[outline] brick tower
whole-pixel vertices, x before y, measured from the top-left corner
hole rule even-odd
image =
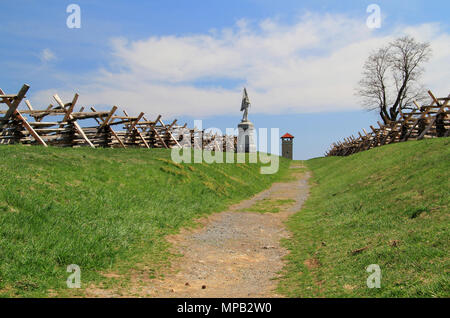
[[[282,141],[282,157],[293,160],[293,142],[294,136],[293,136],[288,133],[286,133],[281,137]]]

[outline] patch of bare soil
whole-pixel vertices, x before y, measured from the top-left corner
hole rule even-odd
[[[311,259],[307,259],[304,263],[308,268],[308,269],[312,269],[320,267],[321,265],[319,260],[315,258],[309,258]]]
[[[203,225],[196,229],[184,229],[178,234],[167,238],[173,245],[174,252],[184,255],[174,260],[162,279],[151,279],[149,274],[140,272],[132,275],[131,282],[125,290],[114,291],[91,287],[86,290],[86,296],[113,297],[121,296],[144,297],[282,297],[275,293],[277,275],[284,265],[282,259],[288,251],[280,246],[280,239],[289,237],[289,232],[285,229],[284,221],[292,214],[299,211],[308,194],[308,173],[292,172],[297,177],[295,181],[274,184],[271,188],[249,199],[232,206],[226,211],[212,215],[198,221]],[[259,208],[263,202],[270,202],[272,208],[276,205],[278,213],[243,212],[257,204]],[[297,164],[290,168],[301,168]]]

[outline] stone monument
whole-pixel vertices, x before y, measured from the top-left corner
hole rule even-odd
[[[250,103],[246,88],[244,88],[242,101],[241,106],[241,111],[244,111],[242,120],[238,125],[238,133],[237,148],[237,152],[244,153],[256,153],[255,129],[253,124],[248,119],[248,108],[250,107]]]

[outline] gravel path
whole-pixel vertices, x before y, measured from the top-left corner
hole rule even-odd
[[[179,234],[169,238],[175,247],[183,256],[171,266],[173,271],[162,280],[154,281],[148,296],[159,297],[280,297],[274,291],[278,282],[274,279],[283,266],[282,258],[288,252],[280,246],[280,240],[289,236],[283,222],[292,214],[299,211],[308,194],[308,174],[295,173],[297,181],[282,183],[277,183],[267,190],[250,199],[233,206],[227,211],[215,214],[202,221],[204,225],[201,229],[193,230],[184,230]],[[264,213],[240,211],[253,208],[255,204],[261,204],[261,200],[268,202],[280,202],[275,207],[281,210],[276,213]],[[290,168],[299,168],[298,165]]]
[[[292,170],[291,175],[295,176],[295,181],[273,184],[271,188],[258,194],[252,198],[231,206],[228,210],[199,220],[202,226],[196,229],[184,229],[178,234],[167,238],[173,244],[174,252],[183,255],[174,260],[162,279],[150,279],[146,273],[134,276],[126,291],[116,291],[94,288],[87,288],[87,297],[116,297],[120,296],[165,297],[282,297],[274,292],[277,285],[276,277],[283,266],[282,259],[288,251],[280,246],[280,239],[289,237],[289,233],[286,229],[284,223],[289,216],[299,211],[308,194],[308,182],[309,174]],[[279,209],[276,213],[249,212],[249,210],[267,209]],[[292,164],[291,170],[302,166]]]

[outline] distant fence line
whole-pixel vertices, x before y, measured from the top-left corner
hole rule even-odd
[[[57,94],[53,95],[56,105],[49,105],[46,109],[40,110],[34,109],[29,100],[24,100],[28,110],[19,110],[18,107],[24,98],[29,88],[25,83],[17,94],[10,95],[6,94],[0,88],[0,106],[7,106],[6,110],[0,110],[0,140],[0,144],[18,144],[69,147],[88,146],[92,148],[126,148],[130,147],[153,148],[164,148],[189,147],[207,150],[224,151],[229,150],[236,151],[237,137],[207,133],[202,130],[187,128],[187,124],[177,126],[177,119],[168,124],[164,123],[160,114],[155,120],[149,120],[142,111],[137,117],[130,116],[124,109],[122,115],[115,114],[119,107],[115,106],[109,111],[98,111],[92,106],[89,111],[82,107],[76,112],[75,108],[79,95],[75,94],[71,102],[64,103]],[[87,119],[92,119],[97,123],[92,126],[81,126],[79,122]],[[47,116],[52,118],[52,121],[42,121]],[[120,130],[115,130],[118,126]]]
[[[362,151],[368,150],[383,145],[411,140],[420,140],[425,138],[448,137],[450,132],[450,108],[449,104],[450,96],[443,98],[436,98],[431,91],[427,91],[431,98],[431,105],[420,106],[415,102],[417,108],[406,113],[400,112],[400,118],[396,121],[392,121],[385,124],[378,123],[379,129],[370,125],[371,131],[368,133],[364,128],[362,133],[358,131],[358,136],[351,136],[341,141],[336,142],[332,144],[330,149],[326,152],[325,156],[347,156]]]

